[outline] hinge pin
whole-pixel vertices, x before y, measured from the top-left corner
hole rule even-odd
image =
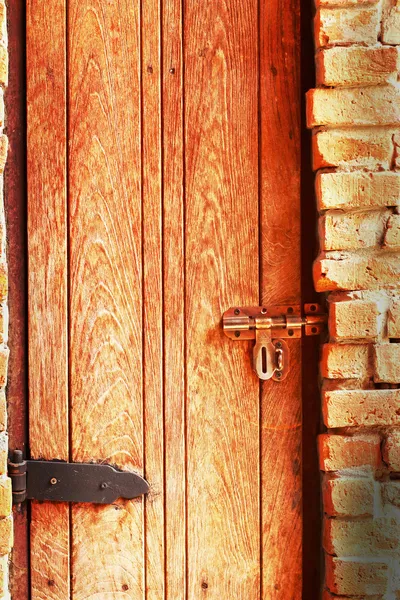
[[[18,505],[24,502],[27,497],[27,489],[26,485],[27,481],[26,476],[27,467],[26,462],[23,458],[23,454],[21,450],[14,450],[11,454],[11,458],[8,462],[8,473],[12,483],[12,490],[13,504]]]

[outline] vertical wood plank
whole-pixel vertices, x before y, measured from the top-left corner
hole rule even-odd
[[[71,331],[70,337],[71,399],[71,431],[72,461],[101,460],[141,472],[143,464],[142,345],[142,261],[141,170],[140,67],[140,5],[127,0],[106,3],[101,0],[69,0],[68,28],[69,122],[70,281]],[[74,600],[123,596],[140,599],[144,595],[143,502],[141,498],[134,501],[121,501],[109,506],[74,506],[72,510],[72,596]]]
[[[7,258],[9,282],[9,299],[8,303],[10,324],[9,328],[8,345],[12,349],[9,359],[9,375],[7,385],[8,425],[9,447],[26,449],[28,438],[27,377],[27,292],[26,225],[26,71],[25,66],[26,44],[25,30],[26,16],[24,0],[14,0],[8,7],[9,82],[6,92],[5,100],[7,109],[7,134],[10,146],[6,166],[4,180],[5,193],[4,198],[7,239]],[[14,509],[14,544],[10,566],[10,590],[13,600],[26,600],[29,596],[29,531],[26,504]]]
[[[36,458],[68,460],[68,367],[67,348],[68,344],[67,303],[67,221],[66,198],[66,11],[65,0],[56,0],[50,4],[35,0],[27,2],[27,68],[28,220],[28,299],[29,321],[29,432],[31,457]],[[69,600],[69,508],[67,504],[32,503],[31,514],[34,525],[31,530],[31,596],[33,600],[44,599]]]
[[[259,384],[250,367],[247,344],[230,343],[223,334],[220,322],[223,311],[236,304],[258,304],[258,128],[257,119],[258,97],[258,69],[257,4],[251,1],[193,2],[185,0],[185,48],[186,257],[187,372],[188,534],[188,595],[189,599],[259,598],[260,567],[259,552]]]
[[[163,94],[162,105],[163,127],[163,196],[164,218],[164,259],[163,263],[164,297],[165,360],[164,371],[165,401],[165,545],[166,567],[165,576],[166,600],[183,600],[187,599],[186,582],[186,511],[185,422],[185,308],[184,220],[183,171],[183,117],[182,0],[170,0],[163,3],[162,40],[163,72]]]
[[[160,0],[142,0],[142,37],[142,95],[143,117],[142,137],[143,151],[143,216],[144,312],[143,332],[144,340],[144,457],[145,476],[152,484],[152,491],[145,499],[145,599],[150,600],[164,600],[164,435],[163,360],[163,316],[162,239],[163,220],[162,207],[161,86],[161,11]]]
[[[261,300],[263,304],[301,303],[300,186],[300,0],[260,0],[260,94],[261,140]],[[262,500],[262,596],[270,600],[285,597],[295,600],[302,598],[302,504],[301,475],[302,450],[301,409],[301,345],[299,341],[291,341],[291,375],[282,383],[267,382],[263,384],[262,401],[262,473],[261,478]]]

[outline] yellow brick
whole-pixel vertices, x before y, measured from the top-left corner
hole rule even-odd
[[[388,44],[400,44],[400,6],[398,2],[396,7],[395,6],[384,16],[382,26],[382,39],[383,43]]]
[[[381,464],[381,454],[380,450],[381,440],[380,436],[376,434],[365,434],[352,436],[331,434],[321,434],[318,438],[318,448],[320,469],[327,472],[338,471],[351,468],[366,467],[371,471],[375,471]]]
[[[0,304],[0,347],[7,342],[8,336],[8,308],[6,304]]]
[[[392,430],[393,431],[388,431],[385,442],[383,446],[383,458],[388,467],[391,472],[400,472],[400,431],[396,429]]]
[[[359,249],[369,247],[380,247],[381,243],[391,212],[390,210],[381,210],[377,211],[360,211],[344,213],[341,211],[328,211],[320,220],[319,230],[321,247],[324,250],[340,250]]]
[[[363,7],[325,8],[318,8],[315,19],[315,39],[317,47],[320,47],[337,44],[354,43],[374,44],[377,42],[380,28],[380,12],[377,6],[367,6]]]
[[[2,475],[0,478],[0,518],[6,517],[11,515],[12,509],[12,490],[11,479]]]
[[[324,512],[330,516],[357,517],[373,516],[374,510],[375,483],[372,477],[354,477],[342,476],[332,479],[325,475],[322,488],[323,498]]]
[[[351,46],[347,47],[334,47],[321,50],[316,54],[316,71],[317,85],[330,87],[339,86],[370,85],[396,81],[399,68],[399,49],[394,47],[374,47]]]
[[[389,309],[388,314],[388,337],[398,339],[400,338],[400,298],[394,298]]]
[[[396,131],[395,129],[371,128],[337,129],[329,129],[325,131],[320,131],[313,135],[313,166],[314,170],[326,167],[347,167],[375,170],[390,170],[394,150],[393,137]]]
[[[11,551],[13,544],[13,524],[12,517],[11,516],[0,519],[0,556],[6,555]]]
[[[3,475],[7,473],[7,469],[8,465],[7,466],[8,456],[8,436],[7,432],[0,432],[0,475]]]
[[[7,408],[6,395],[4,390],[0,390],[0,432],[6,431],[7,427]]]
[[[334,209],[368,208],[377,207],[395,206],[400,204],[400,173],[390,172],[357,172],[319,172],[316,176],[316,192],[319,210]]]
[[[381,484],[382,499],[385,504],[391,504],[400,509],[400,481],[388,481],[390,482],[385,482]],[[387,460],[387,456],[384,456],[385,461]]]
[[[7,136],[3,135],[0,135],[0,173],[1,175],[4,171],[5,166],[7,157],[8,149],[8,140]]]
[[[347,556],[351,557],[362,556],[370,556],[389,557],[396,551],[400,550],[400,520],[395,517],[383,517],[374,519],[364,519],[353,521],[339,519],[325,519],[324,523],[323,542],[325,550],[330,554],[341,557]]]
[[[307,124],[309,128],[325,125],[330,126],[359,126],[382,125],[396,125],[400,123],[400,89],[392,85],[380,86],[359,87],[351,88],[319,88],[311,90],[307,93]]]
[[[391,383],[396,384],[400,383],[400,343],[388,343],[384,344],[375,345],[374,350],[375,358],[374,381],[378,382]]]
[[[336,340],[365,339],[375,339],[378,335],[378,321],[379,313],[376,303],[372,301],[358,300],[333,302],[330,304],[329,317],[329,329],[331,337]]]
[[[0,5],[0,39],[3,43],[7,44],[7,13],[5,4],[4,0],[1,0]]]
[[[382,288],[392,289],[397,287],[400,276],[400,254],[381,251],[360,253],[345,251],[333,251],[321,255],[314,264],[314,283],[317,291],[321,292],[337,290],[374,290]]]
[[[315,0],[315,4],[317,8],[322,7],[340,7],[340,6],[344,7],[353,6],[372,5],[377,4],[380,0]]]
[[[8,564],[10,558],[6,555],[0,557],[0,597],[3,598],[8,592],[9,571]]]
[[[4,86],[8,86],[8,53],[7,49],[4,45],[0,43],[0,84]]]
[[[329,428],[353,427],[366,426],[370,427],[379,426],[400,426],[400,390],[396,389],[383,390],[377,389],[369,389],[367,390],[337,390],[324,392],[323,397],[323,413],[325,425]]]
[[[9,351],[8,347],[3,345],[4,346],[0,346],[0,387],[5,386],[7,381],[8,362],[9,358]]]
[[[363,379],[369,378],[372,374],[372,368],[369,357],[371,353],[370,346],[366,344],[324,344],[322,348],[321,369],[321,375],[326,378],[333,379]]]
[[[0,302],[4,302],[4,300],[6,300],[8,292],[8,276],[7,265],[5,261],[1,261],[3,262],[0,262]]]
[[[386,225],[383,242],[383,246],[389,248],[393,249],[400,250],[400,215],[392,214],[389,218]]]

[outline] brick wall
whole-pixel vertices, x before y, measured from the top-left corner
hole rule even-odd
[[[323,347],[321,364],[323,417],[327,432],[319,437],[319,448],[324,510],[323,541],[326,568],[324,600],[341,598],[400,599],[400,86],[398,82],[400,66],[400,0],[316,0],[315,35],[316,46],[317,88],[308,93],[307,114],[308,124],[313,130],[313,162],[316,172],[316,192],[319,212],[320,254],[314,266],[315,288],[329,294],[329,342]]]
[[[9,555],[13,541],[13,535],[11,509],[12,496],[11,491],[11,482],[7,475],[7,457],[8,453],[7,424],[7,412],[5,390],[7,379],[7,368],[9,351],[7,345],[8,315],[7,306],[7,292],[8,288],[7,277],[5,220],[3,196],[3,178],[8,146],[7,138],[3,133],[5,122],[4,97],[4,90],[7,85],[8,79],[7,25],[5,3],[0,0],[0,599],[5,600],[9,598],[8,585],[8,569]]]

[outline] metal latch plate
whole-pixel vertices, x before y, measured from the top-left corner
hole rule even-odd
[[[328,317],[320,305],[315,303],[304,304],[304,309],[299,305],[282,305],[258,307],[232,307],[223,314],[223,327],[225,335],[233,340],[255,340],[255,345],[253,351],[253,367],[260,379],[265,380],[272,379],[276,381],[283,381],[289,373],[289,367],[290,351],[285,339],[297,339],[302,337],[303,333],[307,336],[319,335],[323,331]]]
[[[318,335],[323,331],[326,320],[326,316],[322,308],[318,303],[304,304],[304,318],[302,314],[301,305],[282,305],[263,307],[236,307],[228,309],[223,316],[223,327],[225,335],[234,340],[250,340],[256,338],[256,330],[269,329],[272,338],[302,338],[302,325],[306,335]]]

